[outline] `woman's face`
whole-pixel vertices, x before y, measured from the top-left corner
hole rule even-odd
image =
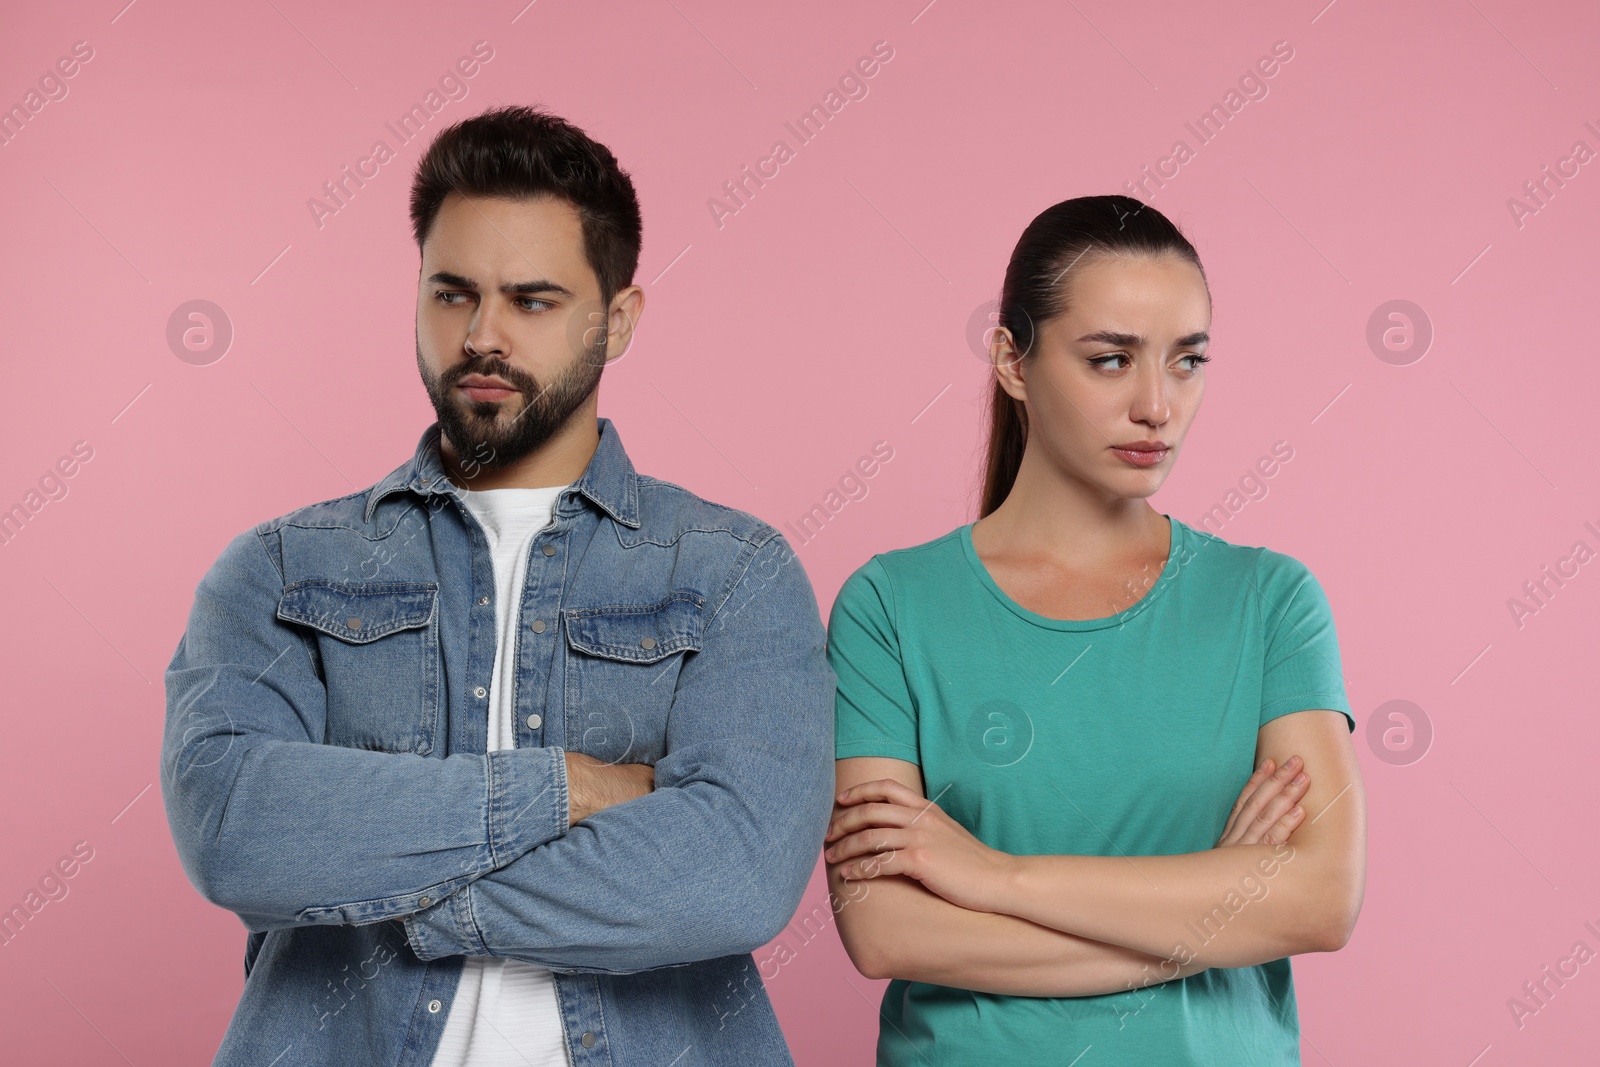
[[[990,351],[1003,388],[1026,405],[1029,430],[1027,449],[1065,476],[1081,482],[1105,499],[1146,497],[1157,491],[1175,462],[1203,394],[1205,378],[1201,359],[1207,346],[1212,307],[1202,274],[1192,263],[1178,256],[1096,256],[1085,256],[1064,275],[1069,310],[1037,326],[1031,359],[1019,360],[1007,331],[997,331]],[[1121,451],[1131,445],[1144,449],[1157,444],[1163,451]]]

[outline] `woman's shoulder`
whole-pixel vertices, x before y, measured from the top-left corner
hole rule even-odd
[[[1210,564],[1272,579],[1299,578],[1310,574],[1309,568],[1295,556],[1266,546],[1247,544],[1227,540],[1206,530],[1183,523],[1183,548],[1181,562],[1187,562],[1191,559],[1202,559]]]
[[[960,539],[963,527],[957,527],[932,539],[908,546],[879,551],[855,568],[846,579],[839,593],[839,599],[875,598],[887,607],[899,596],[931,583],[936,587],[948,587],[951,568],[964,566]]]
[[[1266,546],[1235,543],[1203,530],[1184,525],[1184,547],[1186,559],[1203,560],[1212,573],[1232,586],[1256,593],[1273,603],[1280,603],[1290,599],[1305,586],[1310,585],[1320,591],[1320,584],[1309,566],[1294,554]]]
[[[860,576],[867,580],[881,580],[885,575],[894,579],[909,578],[924,574],[930,570],[960,563],[962,559],[961,536],[964,526],[959,526],[931,539],[912,545],[878,551],[854,570],[847,581]]]

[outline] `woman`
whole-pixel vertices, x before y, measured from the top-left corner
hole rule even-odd
[[[1349,937],[1364,893],[1365,808],[1332,616],[1318,580],[1292,556],[1227,542],[1155,510],[1148,502],[1174,466],[1204,391],[1211,299],[1196,251],[1163,214],[1126,196],[1093,196],[1060,202],[1032,220],[1011,255],[988,354],[995,370],[987,467],[979,519],[923,544],[876,555],[848,578],[830,611],[829,656],[838,678],[836,742],[838,796],[824,851],[842,942],[863,975],[891,980],[882,1003],[878,1064],[929,1067],[1007,1063],[1182,1065],[1299,1064],[1298,1026],[1289,955],[1339,949]]]

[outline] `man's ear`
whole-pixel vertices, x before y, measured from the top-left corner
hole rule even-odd
[[[645,303],[645,294],[641,287],[633,285],[620,290],[613,298],[607,317],[607,365],[623,358],[631,342]]]

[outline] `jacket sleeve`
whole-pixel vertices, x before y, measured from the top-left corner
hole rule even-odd
[[[558,748],[528,748],[436,758],[323,744],[328,695],[297,630],[275,616],[284,582],[257,529],[234,537],[200,581],[185,631],[165,673],[166,711],[160,763],[162,794],[179,859],[203,898],[238,915],[252,932],[308,924],[360,924],[392,918],[429,905],[568,829],[564,752]]]
[[[581,820],[564,834],[404,920],[411,947],[424,960],[455,954],[512,958],[566,972],[626,973],[752,951],[774,939],[793,916],[817,863],[832,806],[834,674],[825,657],[825,633],[809,581],[786,539],[772,528],[766,541],[748,543],[723,588],[730,590],[706,626],[700,648],[683,662],[667,721],[666,754],[656,763],[654,791]]]

